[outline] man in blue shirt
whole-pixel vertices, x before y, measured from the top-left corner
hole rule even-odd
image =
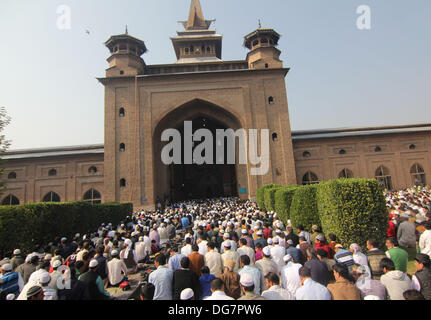
[[[302,267],[299,271],[299,275],[301,280],[301,287],[298,288],[296,292],[296,300],[331,300],[332,298],[331,294],[326,287],[311,279],[311,270],[306,267]]]
[[[178,253],[178,248],[176,247],[172,247],[170,250],[170,257],[168,263],[168,267],[172,272],[176,272],[174,271],[181,269],[181,264],[180,266],[181,259],[185,258],[186,257],[184,254]]]
[[[286,255],[289,254],[291,255],[295,263],[301,263],[301,258],[302,254],[301,250],[295,247],[294,248],[294,244],[293,240],[289,239],[286,243]]]
[[[254,292],[256,295],[260,295],[261,291],[260,285],[261,279],[261,274],[260,270],[256,267],[250,266],[250,260],[249,256],[245,255],[240,256],[240,261],[241,269],[238,270],[238,274],[241,276],[242,274],[246,273],[250,274],[253,278],[254,286]]]
[[[166,256],[161,254],[156,257],[155,261],[155,265],[157,269],[150,274],[148,282],[153,284],[155,287],[155,291],[153,300],[172,300],[172,296],[173,290],[172,291],[173,279],[173,272],[166,267]]]

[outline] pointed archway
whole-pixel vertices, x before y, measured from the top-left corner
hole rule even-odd
[[[231,129],[235,131],[242,128],[240,120],[234,115],[223,108],[197,98],[171,111],[160,120],[154,131],[153,140],[154,185],[155,199],[175,201],[190,199],[202,199],[229,196],[238,196],[238,188],[246,188],[247,167],[238,163],[238,157],[239,149],[237,140],[235,147],[235,164],[228,164],[226,148],[224,153],[225,157],[223,164],[216,164],[215,156],[216,140],[216,129]],[[208,129],[213,135],[213,154],[214,160],[212,164],[187,164],[185,160],[184,147],[184,121],[191,121],[194,134],[199,129]],[[161,142],[162,132],[167,129],[175,129],[179,131],[182,137],[181,146],[181,164],[164,164],[161,159],[161,154],[164,147],[168,142]],[[197,146],[201,142],[197,142],[193,147]]]

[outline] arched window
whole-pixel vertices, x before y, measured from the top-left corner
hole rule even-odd
[[[416,148],[417,147],[413,144],[412,143],[409,147],[410,150],[415,150]]]
[[[207,50],[207,52],[210,53],[211,51],[211,49],[208,45]]]
[[[278,141],[278,137],[277,133],[273,133],[272,136],[272,140],[275,141],[273,142]]]
[[[119,116],[121,117],[125,117],[125,110],[122,106],[119,110]]]
[[[49,169],[48,176],[57,176],[57,170],[55,169],[51,169],[50,171]]]
[[[190,52],[193,53],[194,51],[194,46],[191,46],[190,48]]]
[[[259,43],[258,39],[257,41],[256,39],[253,43],[253,47],[257,46]]]
[[[93,166],[91,166],[88,170],[88,171],[90,174],[94,174],[97,173],[98,169],[97,171],[97,167]]]
[[[303,156],[304,158],[308,158],[311,157],[311,153],[307,151],[305,151],[304,153],[303,151]]]
[[[375,175],[376,180],[379,182],[379,183],[382,188],[388,190],[392,190],[392,185],[391,176],[389,171],[386,167],[382,166],[381,166],[376,170]]]
[[[267,69],[269,68],[269,64],[267,62],[265,65],[266,70]]]
[[[376,146],[375,148],[375,152],[381,152],[382,150],[380,146]]]
[[[16,179],[17,177],[17,176],[16,172],[10,172],[8,175],[8,179]]]
[[[426,179],[425,172],[422,166],[417,163],[412,166],[410,171],[412,178],[413,185],[419,186],[423,186],[422,187],[426,185]]]
[[[316,174],[310,171],[303,176],[302,183],[303,185],[318,184],[319,182],[319,180]]]
[[[120,187],[126,187],[126,178],[125,180],[124,178],[120,180]]]
[[[268,99],[268,103],[271,105],[275,104],[274,103],[274,99],[271,95]]]
[[[11,194],[9,195],[3,199],[2,204],[3,205],[19,205],[20,203],[19,199],[15,196]]]
[[[266,38],[262,38],[261,40],[261,44],[268,44],[268,39]]]
[[[125,144],[123,143],[121,143],[119,149],[120,152],[124,152],[126,148]]]
[[[346,169],[344,169],[340,172],[338,177],[341,178],[353,178],[353,172],[351,170],[344,168]]]
[[[101,193],[96,190],[92,188],[85,193],[83,197],[83,201],[90,202],[93,204],[97,204],[101,203]]]
[[[42,202],[59,202],[61,201],[60,197],[57,193],[53,192],[49,192],[43,197]]]
[[[343,149],[342,149],[340,150],[339,151],[339,155],[345,155],[346,153],[347,152]]]

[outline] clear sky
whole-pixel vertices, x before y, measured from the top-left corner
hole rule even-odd
[[[282,35],[279,45],[284,66],[292,68],[286,78],[291,125],[293,130],[409,124],[431,122],[431,0],[200,0],[206,19],[217,19],[214,25],[218,33],[223,35],[223,60],[243,60],[248,51],[242,46],[244,36],[258,27],[258,19],[262,20],[262,26],[273,28]],[[11,149],[34,148],[103,143],[104,131],[104,88],[95,78],[104,76],[109,51],[102,45],[111,35],[124,33],[126,23],[130,34],[145,41],[150,51],[143,56],[147,64],[174,63],[176,58],[169,38],[184,28],[176,21],[187,20],[190,0],[37,0],[0,0],[0,106],[5,106],[13,121],[4,132],[12,142]],[[356,20],[360,15],[355,12],[359,5],[368,5],[371,10],[371,30],[358,30]],[[57,29],[57,9],[61,4],[71,7],[71,30]]]

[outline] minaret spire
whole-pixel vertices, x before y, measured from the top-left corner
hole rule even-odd
[[[200,0],[191,0],[191,2],[189,14],[188,21],[181,21],[181,22],[186,30],[208,30],[211,24],[214,20],[205,20],[200,2]]]
[[[187,29],[193,29],[197,28],[201,29],[205,27],[205,21],[202,10],[201,5],[199,0],[192,0],[191,2],[189,16],[187,24]]]

